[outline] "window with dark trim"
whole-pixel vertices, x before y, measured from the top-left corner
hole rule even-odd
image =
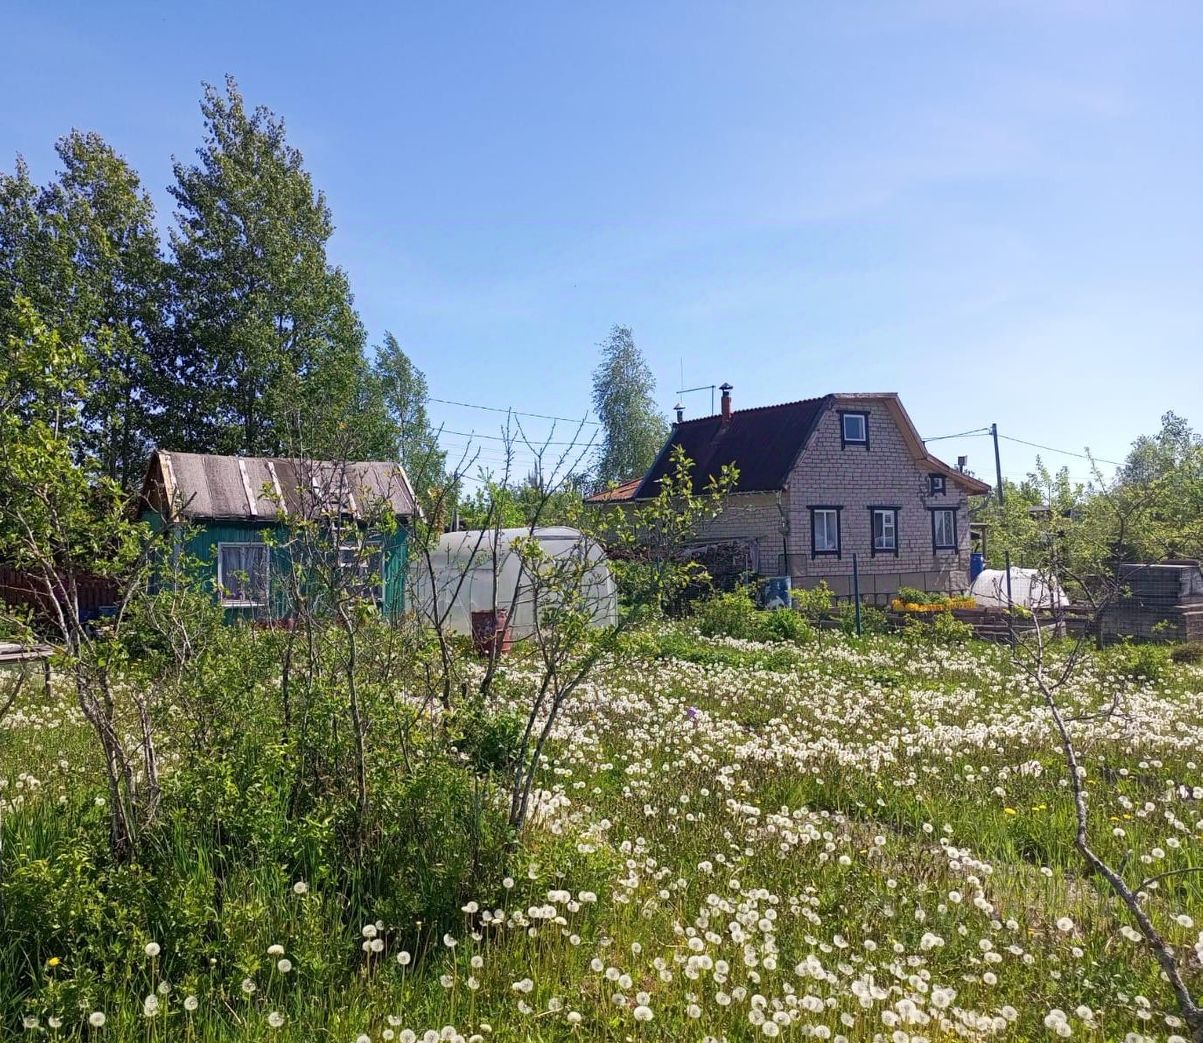
[[[943,495],[946,491],[946,480],[944,475],[936,473],[929,474],[929,491],[931,495]]]
[[[955,550],[959,549],[957,529],[957,512],[952,509],[939,508],[931,511],[932,521],[932,534],[933,552],[944,550]]]
[[[869,448],[869,413],[862,411],[840,411],[841,447],[845,448],[849,446]]]
[[[871,548],[872,556],[884,554],[898,555],[898,519],[899,507],[871,507]]]
[[[820,556],[841,557],[840,519],[841,506],[815,506],[810,508],[812,547],[812,558]]]

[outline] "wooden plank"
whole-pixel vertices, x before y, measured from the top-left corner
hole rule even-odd
[[[242,484],[247,500],[249,513],[253,518],[258,516],[256,497],[252,489],[248,473],[246,468],[244,459],[239,457],[237,462]]]

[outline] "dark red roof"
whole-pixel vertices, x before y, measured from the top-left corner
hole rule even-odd
[[[674,426],[671,436],[638,489],[637,499],[657,496],[660,481],[671,469],[671,450],[679,444],[694,465],[692,472],[695,491],[702,492],[710,478],[718,478],[723,465],[735,464],[740,472],[736,492],[776,491],[785,488],[788,475],[806,440],[832,396],[732,412],[725,425],[720,414],[683,422]]]
[[[599,492],[585,498],[585,503],[600,503],[619,502],[633,500],[643,480],[641,476]]]

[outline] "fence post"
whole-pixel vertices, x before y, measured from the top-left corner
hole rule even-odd
[[[858,560],[858,556],[855,551],[852,556],[853,570],[853,588],[855,619],[855,630],[858,637],[862,636],[861,598],[860,593]]]

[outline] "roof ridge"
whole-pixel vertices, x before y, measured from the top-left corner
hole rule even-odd
[[[730,415],[734,416],[749,414],[819,402],[829,397],[829,393],[809,398],[732,410]],[[714,413],[681,421],[674,426],[693,424],[722,417],[722,413]]]

